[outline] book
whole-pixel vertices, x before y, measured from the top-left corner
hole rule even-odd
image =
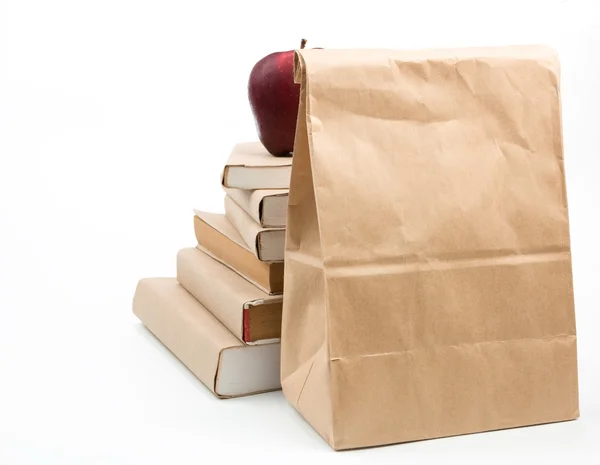
[[[232,199],[258,223],[263,227],[268,228],[284,228],[286,223],[288,196],[289,189],[266,189],[250,190],[230,188],[224,188],[227,195]]]
[[[232,270],[217,261],[197,248],[186,248],[179,251],[177,255],[177,281],[217,318],[232,334],[245,343],[254,344],[270,342],[281,337],[282,296],[270,296],[240,276]]]
[[[224,169],[222,177],[222,183],[224,187],[247,189],[284,189],[289,188],[290,182],[292,157],[276,157],[271,155],[260,142],[237,143],[233,148]]]
[[[286,230],[281,228],[277,229],[271,228],[263,228],[249,215],[228,196],[225,196],[225,214],[227,218],[239,233],[246,244],[259,260],[269,262],[276,262],[284,260],[285,239]]]
[[[284,272],[284,264],[280,262],[268,263],[260,261],[248,247],[239,234],[223,214],[209,213],[195,210],[194,223],[194,232],[198,243],[197,247],[237,273],[267,293],[272,294],[279,294],[283,292]]]
[[[276,343],[250,346],[242,343],[230,332],[203,306],[179,284],[175,278],[145,278],[138,282],[133,300],[133,312],[142,322],[176,357],[217,396],[221,398],[235,397],[280,389],[280,344]]]

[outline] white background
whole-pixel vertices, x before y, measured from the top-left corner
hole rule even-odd
[[[86,464],[291,463],[508,463],[595,463],[600,455],[600,324],[598,290],[600,282],[600,170],[600,15],[589,1],[360,1],[265,1],[139,0],[0,0],[0,464]],[[309,38],[309,46],[402,48],[543,42],[556,47],[562,58],[564,129],[579,341],[581,419],[573,422],[339,453],[333,452],[285,401],[280,392],[226,401],[216,400],[131,314],[131,300],[136,281],[143,276],[173,276],[176,250],[195,244],[192,225],[193,207],[221,211],[220,171],[233,142],[256,138],[246,95],[247,76],[254,63],[269,52],[297,48],[301,37]]]

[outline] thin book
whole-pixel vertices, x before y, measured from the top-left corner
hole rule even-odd
[[[292,157],[276,157],[271,155],[260,142],[237,143],[232,149],[223,171],[222,183],[224,187],[254,190],[255,189],[282,189],[289,188],[291,173]]]

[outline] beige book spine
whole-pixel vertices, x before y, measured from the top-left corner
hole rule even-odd
[[[139,281],[133,298],[133,312],[152,333],[215,394],[215,380],[219,365],[221,353],[224,349],[243,345],[205,308],[173,278],[147,278]]]
[[[177,278],[181,285],[201,303],[226,327],[241,341],[243,340],[244,314],[244,308],[261,303],[281,301],[281,296],[271,296],[261,290],[229,268],[197,248],[187,248],[179,251],[177,258]]]

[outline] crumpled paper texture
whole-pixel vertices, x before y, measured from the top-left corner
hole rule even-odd
[[[579,417],[576,345],[568,213],[564,174],[558,60],[553,50],[542,46],[409,51],[377,50],[297,50],[294,78],[302,85],[289,197],[282,338],[282,386],[287,399],[334,449],[356,448],[573,419]]]

